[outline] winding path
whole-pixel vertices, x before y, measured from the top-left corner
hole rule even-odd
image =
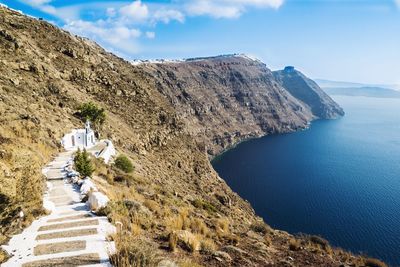
[[[108,252],[112,251],[114,246],[113,242],[107,242],[107,236],[114,232],[114,228],[108,221],[106,217],[99,217],[90,212],[89,207],[84,203],[80,202],[79,188],[72,184],[67,183],[63,169],[67,162],[72,159],[72,152],[65,152],[60,154],[42,170],[48,180],[49,189],[44,197],[44,201],[51,201],[55,206],[51,214],[40,218],[34,222],[20,234],[13,237],[7,246],[2,247],[13,256],[6,262],[0,266],[9,267],[21,266],[25,267],[48,266],[111,266],[109,261]]]

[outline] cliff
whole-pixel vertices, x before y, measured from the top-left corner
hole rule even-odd
[[[303,236],[296,237],[281,231],[271,229],[256,216],[250,204],[235,194],[211,167],[208,157],[239,141],[251,136],[291,131],[304,127],[317,116],[304,100],[299,100],[275,80],[273,74],[260,62],[237,56],[200,59],[177,63],[134,65],[105,51],[89,40],[71,35],[46,22],[25,16],[0,6],[0,146],[1,243],[6,241],[7,237],[19,231],[18,213],[21,209],[26,215],[20,225],[25,226],[42,213],[41,199],[44,183],[40,170],[61,148],[59,141],[65,132],[82,125],[74,114],[80,104],[91,101],[107,110],[107,120],[101,130],[102,135],[113,140],[117,149],[131,158],[135,166],[135,173],[131,175],[122,174],[100,162],[96,162],[96,180],[112,200],[107,214],[112,222],[123,221],[125,242],[117,242],[118,255],[132,262],[138,252],[147,260],[159,257],[183,264],[211,266],[337,266],[345,262],[363,262],[360,258],[333,248],[320,239]],[[175,240],[184,234],[192,239]]]
[[[324,119],[332,119],[337,118],[344,115],[343,109],[336,103],[319,87],[317,83],[312,80],[308,78],[300,72],[294,69],[294,67],[287,67],[283,70],[274,72],[274,76],[279,84],[280,84],[284,87],[295,97],[310,108],[313,114],[319,118]]]
[[[189,134],[193,135],[206,144],[208,154],[212,156],[239,141],[244,139],[268,134],[288,132],[306,127],[308,122],[314,117],[309,108],[295,98],[276,82],[271,71],[262,62],[238,55],[214,57],[188,60],[183,62],[138,65],[153,78],[155,82],[154,86],[174,107],[178,116],[185,124]]]

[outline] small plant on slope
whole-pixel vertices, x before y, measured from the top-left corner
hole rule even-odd
[[[134,167],[132,163],[129,159],[129,158],[124,155],[120,155],[115,159],[114,166],[117,168],[127,173],[129,173],[133,172],[134,168]]]
[[[88,152],[84,149],[82,153],[80,149],[78,149],[74,158],[74,162],[75,168],[83,177],[91,176],[94,170],[93,164],[91,162]]]

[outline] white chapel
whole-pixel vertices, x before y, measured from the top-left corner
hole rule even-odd
[[[91,128],[90,126],[90,122],[88,120],[85,124],[85,129],[75,129],[70,132],[70,133],[65,135],[62,139],[62,143],[63,147],[67,150],[75,150],[79,148],[82,149],[88,149],[92,147],[96,144],[96,140],[94,132]]]

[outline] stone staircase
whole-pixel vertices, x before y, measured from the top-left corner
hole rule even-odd
[[[63,168],[72,157],[72,152],[66,152],[61,154],[42,170],[48,180],[49,189],[44,198],[44,202],[51,202],[55,204],[51,214],[40,218],[34,222],[20,234],[15,236],[10,240],[9,244],[2,247],[13,256],[5,263],[1,265],[5,267],[12,266],[34,267],[39,266],[111,266],[108,255],[114,250],[114,243],[107,241],[107,236],[115,231],[114,227],[109,223],[106,217],[99,217],[90,212],[89,207],[84,203],[80,202],[79,188],[75,185],[66,182]]]

